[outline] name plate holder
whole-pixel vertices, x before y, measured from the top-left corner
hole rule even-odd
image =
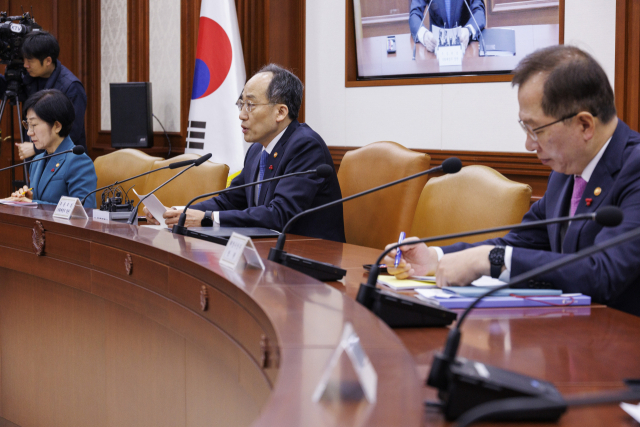
[[[88,219],[88,216],[86,212],[79,199],[77,198],[62,196],[53,214],[53,217],[60,218],[67,220],[71,218],[79,218]]]
[[[235,269],[241,265],[247,265],[265,270],[265,267],[250,237],[237,233],[233,232],[226,245],[225,249],[219,262],[224,267]]]
[[[110,212],[97,209],[93,209],[92,216],[93,220],[96,220],[108,222],[111,220],[110,216]]]
[[[344,327],[340,342],[334,351],[317,387],[314,392],[311,400],[316,403],[321,399],[327,390],[330,378],[338,363],[343,352],[347,353],[358,379],[359,384],[366,400],[371,404],[376,403],[377,389],[377,374],[365,352],[361,346],[359,337],[355,332],[351,323],[347,322]]]

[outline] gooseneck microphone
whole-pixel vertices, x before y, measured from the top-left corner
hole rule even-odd
[[[175,162],[163,167],[142,173],[138,175],[119,181],[117,181],[111,184],[97,189],[89,193],[83,198],[82,203],[84,205],[85,200],[91,195],[100,191],[129,181],[152,173],[167,169],[174,169],[194,164],[198,159]]]
[[[351,200],[413,179],[430,173],[442,171],[446,174],[458,173],[462,166],[461,162],[458,158],[452,157],[443,161],[441,165],[389,183],[337,200],[328,203],[302,212],[291,218],[285,225],[280,236],[278,237],[275,249],[271,247],[268,257],[270,261],[277,262],[302,272],[321,281],[333,281],[341,279],[346,273],[346,271],[330,264],[320,262],[300,257],[287,254],[283,249],[286,241],[286,233],[292,224],[301,217]]]
[[[448,310],[420,300],[386,292],[376,287],[379,271],[379,264],[388,253],[399,247],[450,239],[509,230],[527,229],[557,223],[584,220],[593,220],[602,225],[608,227],[616,226],[622,222],[623,214],[619,208],[612,206],[602,208],[595,212],[576,215],[572,217],[563,217],[517,224],[467,232],[432,237],[395,244],[384,250],[372,266],[366,283],[361,283],[356,300],[375,314],[391,327],[412,327],[441,326],[450,324],[455,318]],[[506,287],[516,284],[513,280]],[[456,324],[461,325],[461,320]]]
[[[133,224],[138,212],[138,208],[147,198],[153,194],[158,190],[190,169],[190,168],[199,166],[207,160],[212,157],[212,153],[207,153],[194,161],[192,164],[177,174],[166,181],[143,197],[132,211],[130,216],[128,220],[128,224]],[[188,161],[183,162],[177,162],[180,163],[184,163]]]
[[[250,183],[244,184],[239,186],[231,187],[213,192],[200,195],[192,199],[185,207],[181,215],[177,224],[173,226],[172,231],[173,234],[187,235],[187,227],[185,227],[187,209],[196,201],[202,198],[215,196],[216,195],[265,183],[295,176],[314,174],[321,178],[328,178],[333,172],[333,167],[327,164],[323,164],[312,170],[295,172]]]
[[[67,150],[42,157],[14,165],[1,169],[0,168],[0,172],[21,166],[23,166],[31,163],[49,159],[49,158],[69,153],[72,153],[76,155],[81,155],[85,153],[85,148],[80,145],[74,145],[73,149]]]

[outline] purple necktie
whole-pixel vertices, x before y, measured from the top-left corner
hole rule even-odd
[[[570,209],[570,216],[574,216],[587,184],[587,181],[576,175],[574,178],[573,192],[572,195]]]

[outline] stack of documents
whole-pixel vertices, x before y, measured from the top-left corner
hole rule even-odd
[[[397,279],[393,276],[379,276],[377,282],[382,284],[396,291],[409,290],[424,288],[435,288],[435,276],[428,276],[414,277],[407,279],[401,280]]]
[[[582,294],[562,294],[561,290],[551,289],[504,289],[496,292],[496,295],[489,296],[481,300],[476,308],[525,307],[562,306],[591,305],[591,298]],[[450,287],[431,289],[416,289],[418,298],[431,301],[435,300],[443,307],[451,309],[463,309],[472,304],[478,297],[492,288],[486,287],[470,287]]]
[[[30,202],[14,201],[10,200],[0,199],[0,204],[8,205],[12,206],[29,207],[37,207],[39,203],[35,202]]]

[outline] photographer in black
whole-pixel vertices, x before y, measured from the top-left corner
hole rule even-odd
[[[24,60],[24,67],[28,74],[23,77],[23,83],[25,87],[27,97],[43,89],[58,89],[70,99],[75,111],[75,118],[69,135],[74,144],[86,147],[86,138],[84,122],[87,100],[85,89],[78,78],[58,60],[60,48],[56,38],[47,31],[32,31],[25,36],[21,49]],[[36,154],[33,143],[25,135],[24,140],[28,142],[14,144],[18,147],[20,160],[32,157]]]

